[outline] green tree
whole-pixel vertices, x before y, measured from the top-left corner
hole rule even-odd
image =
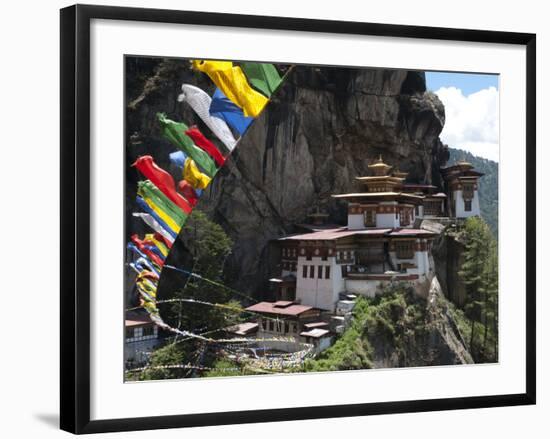
[[[495,361],[497,352],[496,343],[498,329],[498,257],[497,244],[489,227],[485,221],[478,217],[473,217],[466,220],[463,231],[463,238],[465,242],[464,262],[459,273],[465,285],[466,293],[466,301],[464,307],[465,314],[470,321],[469,346],[470,353],[476,362]],[[492,348],[488,350],[488,341],[493,338]]]
[[[220,226],[209,220],[205,214],[195,208],[187,221],[181,236],[187,248],[193,256],[192,272],[196,276],[190,276],[184,286],[174,294],[174,299],[193,299],[214,304],[224,304],[231,299],[231,291],[224,287],[223,271],[224,263],[231,250],[233,243]],[[235,320],[234,312],[224,308],[189,302],[176,302],[172,307],[169,317],[173,323],[179,327],[193,332],[200,331],[208,331],[226,326],[227,320],[231,322]],[[239,306],[234,301],[232,305]]]

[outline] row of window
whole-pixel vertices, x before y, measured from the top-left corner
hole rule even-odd
[[[303,265],[302,270],[302,277],[305,278],[309,277],[310,278],[315,278],[315,273],[317,270],[317,278],[322,280],[324,272],[324,279],[330,279],[330,265],[322,266],[318,266],[316,271],[316,266],[312,265]]]
[[[364,223],[366,227],[376,227],[376,209],[368,209],[364,211]],[[409,225],[411,221],[411,211],[407,209],[400,211],[400,214],[397,210],[395,214],[396,219],[400,217],[400,222],[402,226],[405,225]]]
[[[282,256],[285,257],[296,257],[297,253],[297,249],[295,248],[289,249],[291,248],[283,248],[282,251]]]
[[[287,321],[283,321],[275,322],[272,320],[268,321],[264,319],[262,321],[262,327],[264,331],[277,332],[285,334],[290,332],[297,333],[298,329],[298,324],[291,324]]]
[[[126,339],[130,339],[142,337],[151,337],[155,335],[155,329],[152,325],[148,327],[138,328],[126,328],[126,330],[125,335]]]

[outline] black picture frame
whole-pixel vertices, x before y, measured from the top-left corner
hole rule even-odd
[[[75,434],[275,421],[461,409],[536,404],[536,317],[535,313],[536,299],[536,204],[536,142],[536,34],[334,21],[151,9],[81,5],[75,5],[60,10],[61,150],[60,160],[61,170],[61,275],[60,427]],[[526,145],[527,149],[526,236],[526,365],[526,393],[503,395],[308,407],[216,413],[187,414],[123,419],[90,420],[90,232],[90,23],[92,19],[120,20],[314,32],[493,43],[521,45],[526,47]]]

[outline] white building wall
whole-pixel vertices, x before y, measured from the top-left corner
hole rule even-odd
[[[348,229],[356,230],[359,229],[364,229],[365,227],[363,214],[348,214]]]
[[[357,279],[347,278],[345,281],[346,292],[350,293],[360,295],[367,297],[374,298],[376,294],[379,289],[380,281],[373,280]]]
[[[415,251],[413,258],[407,259],[400,259],[396,257],[396,252],[389,252],[390,257],[396,269],[400,263],[408,263],[413,264],[418,268],[412,269],[407,269],[407,274],[413,274],[424,275],[428,273],[430,269],[429,257],[427,251]]]
[[[328,257],[326,261],[319,257],[313,257],[309,261],[303,255],[298,258],[297,274],[296,293],[296,298],[301,304],[316,307],[321,309],[333,311],[338,298],[339,293],[345,289],[344,283],[341,274],[340,266],[336,264],[336,257]],[[325,280],[325,274],[326,266],[330,266],[330,278]],[[310,266],[314,266],[314,278],[309,278]],[[322,278],[318,278],[318,267],[323,266]],[[307,277],[303,278],[303,266],[308,266],[307,273]]]
[[[376,216],[376,223],[377,227],[382,228],[396,228],[400,227],[399,215],[394,213],[378,213]]]
[[[474,191],[474,196],[472,200],[472,207],[471,211],[465,211],[464,206],[464,201],[462,197],[462,190],[454,191],[455,209],[456,218],[467,218],[473,216],[479,216],[480,214],[479,196],[477,190]]]

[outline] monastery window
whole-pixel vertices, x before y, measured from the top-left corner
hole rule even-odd
[[[153,336],[154,334],[154,327],[144,327],[143,330],[142,336],[144,337],[149,336]]]
[[[464,207],[465,211],[472,211],[472,200],[468,199],[470,200],[464,200]]]
[[[297,324],[293,324],[295,325],[292,325],[292,330],[295,334],[296,333],[298,329],[298,325]]]
[[[307,271],[308,267],[307,265],[303,265],[303,268],[302,277],[305,278],[307,277]]]
[[[325,279],[330,279],[330,266],[325,266]]]
[[[296,272],[296,264],[295,262],[291,264],[291,271]]]
[[[273,332],[274,330],[274,323],[273,321],[269,321],[269,330]]]
[[[284,323],[284,333],[288,333],[289,331],[289,324],[286,320]]]
[[[464,200],[470,200],[473,198],[474,192],[474,185],[472,184],[463,184],[462,191],[462,193]]]
[[[318,274],[317,276],[320,280],[322,277],[323,266],[318,266]]]
[[[314,278],[314,276],[315,266],[311,265],[310,267],[310,271],[309,276],[310,278]]]
[[[410,224],[410,220],[409,211],[408,209],[402,209],[400,213],[400,224],[401,226],[405,226]]]
[[[126,329],[126,339],[130,339],[134,337],[134,329],[132,328],[128,328],[130,329]]]
[[[411,241],[397,241],[396,244],[396,254],[397,258],[402,259],[410,259],[414,257],[414,241],[410,240]]]
[[[262,320],[262,326],[263,330],[267,330],[267,322],[266,320]]]
[[[346,265],[342,265],[341,268],[341,274],[342,278],[345,278],[347,275],[347,267]]]
[[[370,227],[375,227],[376,225],[376,210],[374,209],[366,209],[364,213],[364,220],[365,226]]]

